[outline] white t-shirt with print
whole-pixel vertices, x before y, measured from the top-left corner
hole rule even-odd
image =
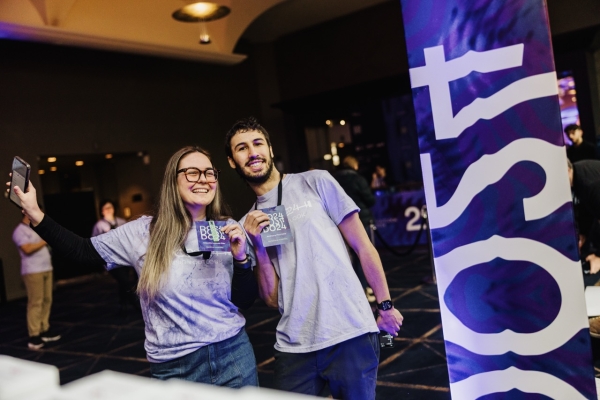
[[[297,174],[286,174],[282,182],[282,203],[285,207],[293,237],[293,242],[266,248],[269,256],[280,278],[278,303],[282,317],[277,327],[275,348],[281,352],[304,353],[323,349],[369,332],[379,332],[374,317],[359,280],[352,266],[346,246],[338,226],[345,217],[359,209],[334,178],[326,171],[315,170]],[[276,187],[264,195],[257,198],[258,209],[277,206],[278,189]],[[240,222],[243,226],[244,217]]]
[[[141,298],[146,337],[145,346],[149,362],[165,362],[181,357],[207,345],[225,340],[237,334],[245,326],[245,319],[231,300],[231,284],[233,272],[233,260],[231,252],[213,252],[209,260],[204,260],[202,256],[189,256],[181,249],[177,249],[164,285],[155,301],[150,303]],[[139,276],[144,264],[149,238],[149,227],[152,217],[142,217],[103,234],[92,238],[92,244],[107,264],[107,270],[119,265],[129,265],[134,267]],[[192,229],[187,241],[196,240],[196,233]],[[233,219],[227,223],[236,223]]]

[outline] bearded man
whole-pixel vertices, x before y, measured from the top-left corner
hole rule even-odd
[[[273,164],[274,154],[267,131],[253,117],[236,122],[226,135],[225,148],[229,163],[247,183],[257,196],[256,203],[240,222],[244,227],[252,243],[256,258],[256,266],[260,295],[268,306],[279,308],[282,317],[277,327],[275,350],[275,366],[274,385],[276,389],[318,396],[327,387],[335,399],[374,400],[380,347],[378,335],[380,329],[396,336],[404,318],[393,306],[380,258],[358,216],[359,209],[328,171],[316,170],[295,174],[282,174]],[[272,246],[264,246],[261,232],[271,224],[269,215],[262,210],[277,206],[285,215],[292,239],[288,242]],[[375,319],[357,276],[353,270],[344,239],[358,255],[366,277],[378,302],[379,316]]]

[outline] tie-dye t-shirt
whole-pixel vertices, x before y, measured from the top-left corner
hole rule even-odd
[[[369,332],[379,332],[374,317],[359,280],[353,269],[345,243],[338,226],[347,215],[360,210],[336,181],[327,171],[314,170],[297,174],[286,174],[282,182],[282,203],[285,207],[293,237],[292,242],[267,248],[268,255],[279,276],[278,301],[282,317],[277,327],[275,348],[279,351],[293,353],[306,353],[326,348]],[[278,193],[276,187],[257,199],[259,209],[277,206]]]
[[[219,342],[232,337],[240,331],[245,324],[245,319],[231,301],[231,284],[233,272],[233,260],[231,252],[213,252],[210,259],[206,260],[201,256],[192,257],[179,248],[176,252],[168,273],[168,277],[156,299],[151,304],[142,299],[142,310],[145,323],[145,348],[149,362],[165,362],[181,357],[209,344]],[[91,238],[92,244],[107,264],[108,270],[122,264],[133,266],[139,275],[143,267],[149,240],[149,227],[152,217],[142,217],[101,235]],[[186,242],[191,244],[185,248],[192,248],[192,241],[198,238],[192,229]],[[237,223],[230,219],[227,223]]]

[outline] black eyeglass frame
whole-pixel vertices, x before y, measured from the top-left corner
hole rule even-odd
[[[176,171],[176,174],[183,172],[187,181],[191,183],[196,183],[200,182],[201,177],[204,175],[205,179],[206,179],[207,183],[214,183],[218,181],[218,177],[220,172],[222,172],[218,169],[214,168],[208,168],[204,170],[200,170],[199,168],[193,167],[187,167]],[[194,169],[198,171],[199,175],[198,180],[194,181],[190,181],[186,173],[189,169]],[[210,170],[214,171],[215,175],[215,180],[214,182],[210,182],[207,176],[206,177],[206,172],[208,171]]]

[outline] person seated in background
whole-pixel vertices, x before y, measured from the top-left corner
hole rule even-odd
[[[144,216],[96,237],[84,239],[63,228],[40,210],[37,204],[35,188],[30,184],[26,194],[16,185],[13,192],[18,196],[34,230],[57,251],[77,261],[104,266],[108,269],[121,265],[132,265],[140,277],[138,287],[145,326],[145,348],[150,365],[150,376],[156,379],[166,380],[172,378],[235,388],[258,385],[256,362],[251,344],[244,329],[245,319],[237,308],[248,308],[254,301],[258,293],[258,288],[247,252],[247,239],[241,226],[228,216],[228,208],[223,201],[217,181],[219,171],[213,167],[208,152],[198,147],[189,146],[178,150],[167,163],[155,216]],[[219,229],[229,238],[231,252],[187,252],[193,244],[198,244],[195,221],[226,221],[226,226]]]
[[[373,216],[370,209],[375,205],[375,197],[370,189],[367,181],[363,176],[358,173],[359,167],[359,162],[354,156],[347,156],[343,159],[341,168],[333,174],[334,177],[347,194],[356,204],[360,209],[358,216],[368,234],[370,231],[370,226],[373,220]],[[351,255],[353,267],[358,277],[370,303],[375,302],[376,299],[371,288],[369,287],[366,279],[359,259],[355,252],[348,246]]]
[[[580,126],[575,124],[567,125],[564,130],[572,142],[572,145],[567,148],[567,157],[571,163],[574,163],[582,160],[591,159],[596,159],[596,148],[594,144],[584,140],[583,137],[583,132]]]
[[[123,314],[127,312],[127,304],[131,304],[134,308],[139,309],[139,300],[135,294],[135,290],[137,286],[137,276],[133,268],[129,266],[121,266],[118,268],[113,268],[108,271],[110,275],[114,278],[118,285],[119,303],[119,314]],[[105,199],[100,202],[99,207],[99,212],[101,217],[94,226],[91,235],[93,237],[100,235],[125,224],[127,222],[122,218],[115,216],[115,205],[111,200]]]
[[[372,174],[372,178],[370,188],[376,190],[380,190],[387,189],[388,185],[386,179],[386,171],[385,167],[376,164],[374,173]]]
[[[53,270],[50,253],[47,244],[29,225],[30,221],[28,217],[24,215],[21,222],[15,229],[12,236],[13,241],[17,247],[21,260],[21,273],[27,294],[27,325],[29,336],[28,347],[33,350],[37,350],[41,348],[48,342],[59,340],[62,336],[50,330],[49,320],[53,296]]]

